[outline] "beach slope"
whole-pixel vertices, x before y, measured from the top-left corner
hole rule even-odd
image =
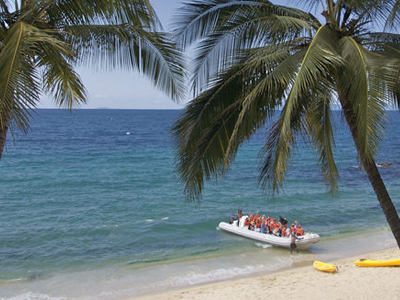
[[[388,259],[400,257],[400,252],[398,248],[393,248],[360,256],[347,258],[332,262],[339,267],[338,273],[325,273],[317,271],[312,267],[312,263],[305,267],[295,268],[277,273],[250,277],[185,288],[132,298],[131,300],[148,300],[153,299],[174,300],[178,299],[187,300],[210,300],[233,299],[267,299],[338,299],[398,299],[400,294],[400,267],[365,268],[355,266],[354,261],[359,258],[372,259]]]

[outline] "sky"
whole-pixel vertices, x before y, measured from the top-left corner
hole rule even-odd
[[[125,109],[182,109],[189,100],[189,96],[185,97],[180,103],[176,103],[165,94],[152,85],[150,79],[136,72],[129,72],[117,70],[111,71],[97,71],[94,69],[78,68],[76,70],[80,76],[86,88],[88,101],[79,108],[87,109],[102,108]],[[184,0],[150,0],[159,18],[163,25],[164,29],[169,29],[175,12],[181,7]],[[44,96],[38,108],[56,108],[50,97]],[[289,0],[275,0],[275,4],[288,4]]]

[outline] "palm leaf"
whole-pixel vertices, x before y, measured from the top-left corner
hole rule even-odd
[[[157,18],[153,9],[148,0],[122,0],[112,1],[98,0],[90,1],[86,0],[80,1],[53,1],[49,0],[37,2],[22,18],[28,20],[34,19],[45,28],[49,26],[58,32],[58,38],[72,46],[73,54],[79,57],[78,63],[85,62],[89,65],[95,63],[99,66],[110,68],[122,67],[137,70],[150,77],[155,85],[175,99],[179,99],[183,96],[184,88],[183,84],[184,78],[182,58],[175,44],[171,42],[167,35],[156,31],[161,25]],[[69,73],[76,78],[76,74]],[[44,16],[42,19],[36,16]]]
[[[73,32],[74,39],[71,41],[75,51],[79,53],[79,61],[89,66],[96,66],[109,69],[121,68],[131,70],[138,70],[151,78],[153,83],[160,89],[164,91],[174,99],[180,99],[183,95],[185,87],[183,86],[184,76],[181,54],[173,43],[168,40],[167,37],[160,33],[147,32],[141,28],[126,24],[124,25],[104,26],[100,25],[71,27],[66,30]]]
[[[307,109],[306,116],[307,131],[319,156],[319,164],[324,175],[324,179],[327,184],[331,186],[331,191],[335,194],[337,191],[337,180],[339,176],[337,167],[335,163],[333,152],[334,144],[333,130],[331,120],[331,111],[332,99],[334,99],[333,93],[331,90],[332,82],[326,82],[325,84],[321,78],[320,84],[316,86],[312,94],[309,95],[309,100],[310,104]]]
[[[251,55],[249,60],[246,60],[243,68],[246,73],[246,88],[241,106],[241,110],[232,133],[230,139],[226,153],[225,166],[229,163],[227,159],[230,156],[232,149],[237,149],[239,140],[239,133],[242,127],[248,128],[247,133],[253,133],[265,122],[267,118],[271,118],[275,109],[283,103],[289,84],[291,84],[291,79],[298,69],[298,63],[302,56],[302,48],[297,49],[296,43],[292,43],[293,50],[290,51],[289,43],[285,42],[279,45],[273,45],[261,48]],[[252,128],[253,132],[248,129]]]
[[[240,69],[236,69],[227,75],[228,79],[225,83],[221,81],[214,88],[204,92],[200,95],[187,106],[183,114],[175,124],[172,130],[174,134],[176,146],[178,150],[179,163],[177,168],[183,182],[185,182],[185,191],[190,198],[195,198],[201,194],[205,178],[209,180],[212,175],[217,176],[225,172],[222,167],[231,129],[237,117],[237,112],[240,105],[240,101],[235,100],[240,92],[239,88],[241,76],[237,76],[236,72],[240,72]]]
[[[0,53],[0,82],[3,82],[0,86],[0,117],[8,113],[6,112],[12,112],[13,117],[20,128],[26,130],[28,127],[29,111],[34,107],[39,99],[40,92],[40,87],[38,83],[38,78],[34,67],[34,63],[30,58],[35,52],[37,45],[48,38],[35,28],[27,24],[20,22],[12,27],[4,38],[4,46]],[[0,124],[3,127],[3,121],[1,117]]]
[[[189,197],[195,198],[201,194],[205,178],[209,179],[213,176],[218,177],[226,172],[225,163],[234,159],[240,144],[251,136],[264,122],[268,111],[265,107],[273,109],[279,104],[273,99],[266,99],[265,94],[260,94],[254,93],[252,109],[247,110],[248,114],[245,119],[241,116],[247,92],[251,91],[254,86],[242,82],[244,78],[248,78],[246,72],[252,71],[244,64],[231,69],[221,77],[214,87],[202,93],[187,106],[182,116],[176,123],[173,130],[178,151],[178,170],[185,185],[185,190]],[[235,126],[241,118],[239,131]],[[235,141],[232,141],[234,135]]]
[[[56,104],[61,107],[63,106],[71,110],[75,106],[86,102],[86,92],[79,76],[74,70],[72,66],[68,61],[70,60],[67,56],[50,45],[44,45],[41,47],[42,51],[41,59],[38,61],[38,65],[44,69],[43,76],[43,85],[44,91],[51,93]]]
[[[346,60],[346,64],[343,69],[340,75],[340,87],[339,96],[346,99],[351,102],[354,111],[357,117],[357,147],[359,150],[360,159],[371,159],[376,151],[376,145],[378,137],[380,116],[383,108],[379,102],[370,101],[375,98],[372,93],[369,86],[369,81],[368,64],[365,50],[350,37],[345,37],[341,39],[340,46],[342,53],[342,57]],[[375,113],[377,109],[379,112]]]
[[[268,1],[224,1],[217,4],[212,1],[204,1],[187,5],[186,17],[179,24],[181,29],[178,33],[177,39],[185,46],[189,45],[195,39],[202,39],[196,51],[196,59],[193,71],[195,75],[192,79],[195,93],[200,91],[199,87],[203,88],[205,83],[224,69],[235,63],[236,58],[240,56],[241,50],[283,40],[295,38],[300,32],[306,29],[311,30],[310,22],[311,16],[295,9],[273,5]]]
[[[288,97],[283,109],[280,117],[271,127],[268,141],[263,149],[265,157],[260,177],[260,181],[265,187],[270,180],[275,191],[283,182],[287,168],[288,161],[291,156],[291,150],[294,146],[295,142],[295,136],[302,131],[305,123],[303,116],[309,104],[308,98],[310,91],[314,91],[319,84],[321,78],[328,78],[330,69],[342,63],[335,54],[335,37],[328,26],[324,26],[319,29],[314,37],[305,53],[298,70],[296,74],[293,74],[294,78]]]
[[[261,16],[253,16],[230,22],[222,26],[202,40],[196,50],[196,56],[195,65],[192,71],[195,75],[192,78],[193,85],[197,87],[203,87],[212,77],[216,75],[224,69],[235,63],[235,60],[241,58],[241,51],[244,49],[249,49],[263,45],[275,44],[281,41],[295,39],[300,31],[307,29],[311,29],[307,21],[288,16],[279,16],[275,15],[267,16],[263,15]]]

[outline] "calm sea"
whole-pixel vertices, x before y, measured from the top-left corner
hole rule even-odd
[[[207,182],[202,200],[198,203],[187,202],[183,194],[183,188],[174,169],[175,157],[170,130],[172,124],[179,116],[179,110],[75,110],[72,114],[63,110],[36,110],[31,123],[31,129],[27,135],[19,133],[9,137],[0,168],[0,300],[51,300],[58,299],[91,300],[114,300],[177,287],[228,279],[260,272],[271,272],[316,259],[331,259],[396,246],[366,175],[358,168],[354,146],[346,127],[340,124],[340,113],[333,113],[337,123],[335,140],[337,148],[335,155],[340,172],[339,195],[333,196],[328,192],[318,168],[316,154],[306,143],[301,143],[291,159],[286,182],[279,194],[271,195],[260,190],[257,183],[259,168],[259,151],[265,138],[265,132],[260,132],[242,146],[234,163],[227,174],[216,182]],[[294,255],[283,249],[274,248],[222,232],[217,229],[218,223],[226,220],[240,207],[244,212],[255,211],[274,217],[284,216],[291,222],[296,218],[306,231],[319,233],[322,240],[307,251]],[[389,112],[387,133],[377,158],[377,162],[390,162],[393,166],[380,169],[396,207],[400,209],[400,119],[397,112]]]

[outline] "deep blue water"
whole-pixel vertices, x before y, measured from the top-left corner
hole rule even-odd
[[[279,269],[302,257],[286,259],[286,252],[240,239],[216,230],[218,223],[226,219],[240,207],[245,211],[259,212],[275,217],[282,215],[291,220],[298,219],[306,230],[319,233],[322,237],[321,246],[314,245],[306,255],[328,254],[329,250],[324,244],[350,236],[360,236],[370,228],[388,231],[385,219],[366,176],[357,166],[356,152],[348,130],[340,121],[340,113],[334,113],[337,123],[335,156],[340,172],[339,195],[332,196],[325,185],[317,165],[317,157],[307,143],[300,143],[291,160],[286,182],[280,193],[274,195],[261,191],[258,185],[259,160],[258,155],[265,137],[265,132],[260,132],[242,146],[234,163],[224,178],[206,184],[204,195],[199,203],[187,202],[183,194],[183,187],[174,168],[175,159],[170,127],[181,111],[171,110],[75,110],[72,114],[62,110],[37,110],[31,122],[31,129],[27,135],[16,133],[14,141],[10,134],[1,162],[0,174],[0,299],[118,299],[158,289],[228,278],[259,271]],[[390,162],[393,166],[380,169],[393,201],[399,210],[400,204],[400,116],[395,112],[389,112],[387,132],[376,162]],[[377,240],[375,244],[390,243],[390,233],[388,240]],[[269,253],[267,261],[263,261],[265,252]],[[181,274],[182,265],[188,272]]]

